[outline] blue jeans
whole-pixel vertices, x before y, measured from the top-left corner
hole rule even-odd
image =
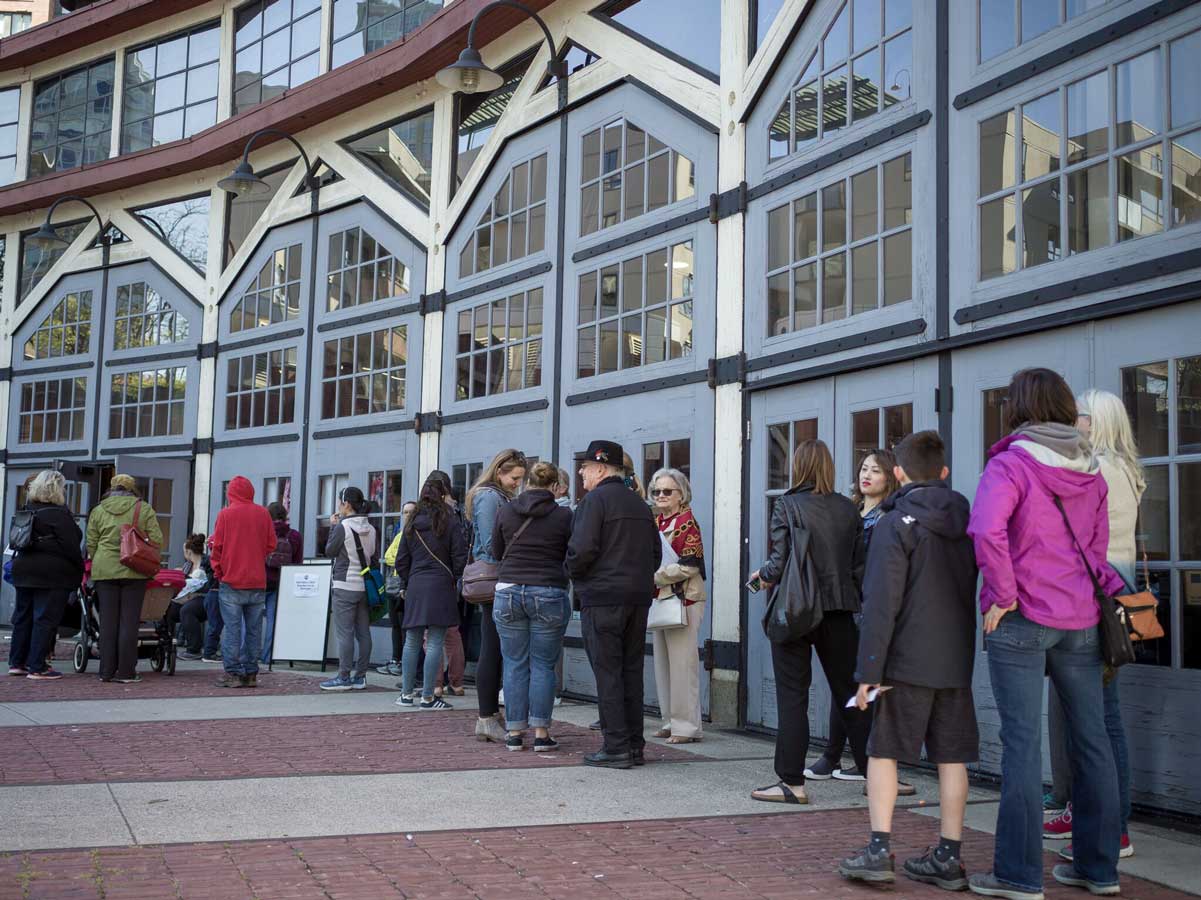
[[[264,591],[260,589],[237,589],[223,583],[219,590],[221,613],[224,623],[221,645],[223,665],[227,675],[253,675],[258,673],[264,603]]]
[[[424,635],[426,641],[422,691],[424,697],[431,699],[434,695],[435,683],[439,672],[443,666],[443,651],[447,626],[420,626],[406,629],[402,660],[402,690],[405,695],[413,695],[416,678],[416,671],[421,655]]]
[[[556,682],[555,670],[570,614],[570,603],[566,589],[551,587],[515,585],[496,591],[492,614],[499,637],[503,659],[507,727],[510,732],[523,731],[528,727],[547,728],[551,723]]]
[[[1055,629],[1032,622],[1015,610],[1004,617],[994,633],[986,637],[990,676],[1001,722],[1002,784],[994,857],[994,874],[998,880],[1026,891],[1042,891],[1043,863],[1042,828],[1041,732],[1044,673],[1049,674],[1062,702],[1072,747],[1074,867],[1082,876],[1099,885],[1116,885],[1120,831],[1118,785],[1111,746],[1105,727],[1100,652],[1096,627],[1076,630]]]
[[[1108,683],[1103,683],[1104,709],[1104,725],[1110,741],[1116,769],[1119,798],[1120,831],[1122,835],[1128,835],[1128,821],[1131,810],[1129,753],[1121,715],[1119,690],[1118,686],[1120,669],[1115,671]]]
[[[260,658],[260,664],[267,665],[271,662],[273,639],[277,606],[278,589],[274,590],[268,590],[265,594],[265,606],[263,620],[262,652]]]
[[[220,650],[224,624],[220,603],[219,590],[209,590],[205,595],[204,604],[206,623],[202,655],[211,660]]]

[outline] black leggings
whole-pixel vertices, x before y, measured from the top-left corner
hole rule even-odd
[[[205,593],[195,593],[183,605],[172,603],[171,610],[178,608],[177,617],[182,626],[185,649],[189,654],[201,654],[203,647],[203,643],[207,614],[205,610]]]
[[[402,661],[405,638],[404,630],[402,626],[404,613],[404,598],[396,598],[389,601],[389,619],[391,627],[392,648],[391,661],[398,662]]]
[[[499,638],[493,618],[493,604],[479,604],[481,616],[481,644],[475,675],[480,719],[495,716],[499,711],[499,694],[501,687],[503,664]]]

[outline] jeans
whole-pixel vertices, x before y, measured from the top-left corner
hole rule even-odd
[[[136,674],[138,655],[138,637],[141,611],[146,587],[146,578],[99,580],[95,582],[98,599],[100,622],[100,677],[105,679],[122,678],[132,678]]]
[[[17,598],[11,621],[12,630],[9,660],[9,667],[25,667],[31,673],[41,672],[49,668],[46,661],[56,642],[58,625],[62,619],[70,591],[65,589],[47,588],[18,588],[16,592]]]
[[[353,669],[354,675],[365,676],[370,662],[372,643],[366,592],[348,591],[336,588],[331,591],[334,629],[339,658],[339,678],[349,678]],[[355,654],[356,641],[358,649],[357,658]]]
[[[643,750],[645,743],[643,731],[645,640],[649,606],[617,605],[613,606],[588,606],[583,608],[581,622],[584,647],[595,677],[604,750],[615,755]]]
[[[260,658],[260,664],[267,665],[271,662],[273,641],[277,611],[278,586],[266,592],[263,625],[262,652]]]
[[[264,591],[260,589],[237,589],[223,583],[219,590],[220,609],[224,625],[221,641],[223,667],[227,674],[237,676],[256,675],[259,669],[264,601]]]
[[[204,600],[204,610],[206,618],[206,627],[204,636],[202,653],[205,658],[212,659],[220,652],[224,623],[220,601],[219,588],[206,592]]]
[[[994,855],[994,874],[998,880],[1027,891],[1041,891],[1043,873],[1041,751],[1042,702],[1044,673],[1048,673],[1062,702],[1073,751],[1071,762],[1074,777],[1073,832],[1074,867],[1082,876],[1099,885],[1116,885],[1120,830],[1117,775],[1105,726],[1100,653],[1096,627],[1076,630],[1057,629],[1032,622],[1015,610],[1006,615],[986,641],[992,687],[1001,722],[1002,782]]]
[[[551,722],[555,692],[555,669],[570,615],[569,599],[565,588],[515,585],[496,592],[493,615],[503,657],[507,728],[512,732],[524,731],[527,727],[548,728]]]
[[[423,647],[423,632],[427,632],[425,648],[425,657],[423,677],[423,697],[432,699],[437,674],[442,665],[443,649],[446,630],[446,626],[420,626],[407,629],[402,658],[402,690],[405,695],[413,695],[416,678],[416,673]]]

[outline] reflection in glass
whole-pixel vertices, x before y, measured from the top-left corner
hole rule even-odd
[[[787,423],[769,425],[768,432],[768,455],[767,490],[786,490],[789,486],[788,464],[789,454],[789,427]]]
[[[1161,457],[1168,454],[1169,388],[1167,361],[1124,368],[1121,371],[1122,397],[1133,428],[1135,438],[1141,457]]]
[[[849,43],[849,17],[848,6],[844,4],[835,20],[827,32],[823,40],[823,68],[828,68],[847,58]]]
[[[1054,178],[1022,192],[1023,256],[1023,267],[1030,267],[1061,258],[1062,254],[1059,215],[1059,178]],[[1103,171],[1104,167],[1095,167]]]
[[[799,151],[818,139],[818,81],[814,80],[801,85],[794,93],[795,105],[795,150]]]
[[[1133,643],[1136,664],[1149,665],[1168,667],[1172,666],[1172,634],[1174,629],[1172,625],[1172,573],[1168,571],[1149,571],[1149,578],[1144,579],[1143,569],[1140,565],[1137,575],[1137,581],[1157,597],[1157,617],[1165,633],[1164,637],[1151,641],[1137,641]]]
[[[912,32],[908,31],[884,44],[884,103],[886,107],[909,98],[912,92]]]
[[[206,194],[200,196],[139,209],[134,212],[137,217],[148,221],[150,231],[167,242],[173,249],[203,272],[207,265],[211,196]]]
[[[847,115],[847,67],[844,65],[822,78],[822,100],[823,106],[822,125],[823,135],[844,127],[848,124]]]
[[[1181,578],[1180,593],[1183,601],[1182,608],[1181,662],[1183,668],[1194,669],[1201,668],[1201,569],[1181,569]],[[1167,643],[1166,638],[1156,643]]]
[[[852,249],[852,314],[867,311],[877,308],[877,242],[873,242]]]
[[[846,253],[839,253],[823,259],[822,278],[822,323],[843,319],[846,315]]]
[[[1060,145],[1061,126],[1060,95],[1058,91],[1052,92],[1022,105],[1022,132],[1021,181],[1029,181],[1060,169],[1061,150]]]
[[[912,174],[910,153],[887,162],[883,166],[884,200],[884,229],[888,230],[912,223]]]
[[[1161,145],[1157,143],[1139,150],[1116,157],[1118,241],[1122,241],[1148,235],[1160,233],[1163,229],[1162,170],[1162,156]]]
[[[1108,71],[1103,71],[1068,85],[1067,91],[1068,153],[1068,165],[1103,154],[1108,148]]]
[[[884,408],[884,438],[882,446],[888,449],[894,449],[913,429],[913,408],[911,403]]]
[[[822,251],[836,248],[846,243],[846,185],[844,181],[839,182],[822,190]]]
[[[880,89],[879,79],[880,65],[879,50],[873,50],[858,57],[852,62],[852,114],[855,121],[860,121],[876,113],[879,107]]]
[[[852,202],[852,241],[868,237],[877,232],[878,228],[877,193],[877,170],[873,168],[856,175],[851,178]]]
[[[230,197],[225,247],[225,263],[230,261],[247,238],[251,230],[282,185],[292,167],[291,162],[274,171],[256,174],[271,187],[270,193],[259,195],[249,194]]]
[[[1177,361],[1177,454],[1201,453],[1201,356],[1181,359]],[[1198,482],[1198,492],[1197,521],[1201,526],[1201,482]],[[1191,559],[1201,559],[1201,553],[1190,555],[1182,553],[1182,558]],[[1180,493],[1184,493],[1183,480]]]
[[[1171,224],[1177,225],[1201,221],[1201,130],[1171,139]]]
[[[852,460],[851,471],[857,474],[863,459],[873,450],[880,446],[880,409],[869,409],[852,413]]]
[[[423,206],[428,207],[429,201],[433,135],[433,110],[429,109],[411,115],[390,125],[386,125],[368,134],[350,141],[347,146],[400,188],[409,196]]]
[[[1198,61],[1201,57],[1201,29],[1174,41],[1169,45],[1170,63],[1170,83],[1175,86],[1182,85],[1189,86],[1184,90],[1176,89],[1172,91],[1170,118],[1172,128],[1177,128],[1201,120],[1201,91],[1197,90],[1197,69]]]
[[[907,230],[884,238],[884,264],[885,268],[884,289],[884,302],[886,306],[912,299],[912,230]]]
[[[1059,14],[1058,3],[1045,0],[1021,0],[1022,42],[1028,41],[1044,33],[1059,24]]]
[[[818,249],[817,204],[817,193],[810,193],[794,202],[794,241],[793,260],[797,261],[808,258],[816,254]]]
[[[881,36],[881,5],[879,0],[853,0],[853,22],[852,51],[856,53],[878,42]]]
[[[1177,467],[1178,487],[1178,526],[1179,558],[1185,560],[1201,560],[1201,462],[1180,463]],[[1194,447],[1194,453],[1199,447]]]
[[[1156,48],[1133,59],[1125,61],[1116,67],[1116,145],[1120,146],[1141,141],[1161,132],[1163,127],[1162,114],[1163,82],[1159,48]]]
[[[794,270],[794,313],[793,328],[797,330],[815,326],[817,322],[817,263],[809,263]]]
[[[982,466],[987,463],[989,449],[1009,433],[1006,427],[1006,419],[1007,387],[982,390]]]
[[[601,6],[599,12],[607,15],[651,42],[659,45],[694,63],[711,73],[720,72],[720,29],[721,19],[720,0],[620,0]]]
[[[789,226],[788,219],[789,207],[785,205],[772,210],[768,214],[768,256],[767,267],[768,271],[773,271],[780,268],[789,262]]]
[[[1015,237],[1015,198],[1011,194],[980,205],[980,276],[982,280],[1013,272],[1016,268]]]
[[[980,60],[984,62],[1014,47],[1016,43],[1015,35],[1016,21],[1013,0],[979,0],[979,34]]]
[[[1109,225],[1108,166],[1104,163],[1070,173],[1066,176],[1069,253],[1074,254],[1109,245]]]
[[[756,41],[755,47],[751,48],[752,53],[762,45],[771,26],[783,5],[784,0],[759,0],[755,7],[756,15],[755,29]]]
[[[1170,473],[1167,465],[1144,467],[1146,489],[1139,504],[1136,540],[1141,552],[1145,553],[1148,559],[1154,561],[1165,561],[1171,559],[1170,510]]]
[[[774,160],[788,155],[790,151],[789,146],[790,118],[791,112],[789,99],[786,97],[769,127],[769,145],[768,156],[769,160]]]
[[[999,190],[1013,186],[1015,169],[1015,117],[1013,111],[1007,111],[980,122],[980,149],[980,196],[987,196]]]

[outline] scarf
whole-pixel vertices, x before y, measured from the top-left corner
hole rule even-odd
[[[698,524],[691,510],[686,509],[672,516],[656,515],[656,523],[660,532],[667,536],[668,542],[679,558],[680,564],[699,569],[702,579],[707,578],[704,560],[703,544]]]

